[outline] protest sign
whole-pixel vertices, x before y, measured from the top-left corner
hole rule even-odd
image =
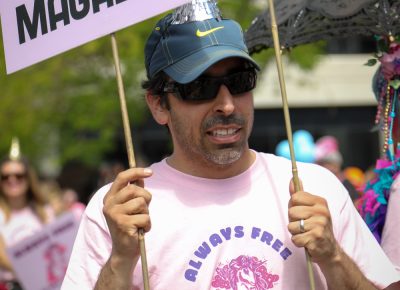
[[[144,1],[132,0],[0,0],[0,9],[7,73],[11,73],[98,38],[144,20],[190,1],[186,0],[148,0]]]
[[[79,223],[73,213],[68,213],[61,216],[51,224],[47,225],[41,230],[11,247],[7,248],[7,253],[19,281],[22,285],[23,289],[36,290],[59,290],[65,274],[72,248],[76,235]]]

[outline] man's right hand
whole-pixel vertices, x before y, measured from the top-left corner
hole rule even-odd
[[[112,251],[109,259],[102,269],[95,286],[94,290],[106,290],[110,289],[121,290],[127,290],[132,288],[132,277],[133,269],[137,262],[140,256],[139,243],[139,229],[143,229],[146,232],[150,231],[151,225],[148,207],[151,200],[151,194],[143,188],[144,184],[143,179],[151,176],[153,172],[149,169],[137,168],[133,168],[119,173],[103,200],[103,212],[111,235],[112,243]]]
[[[147,168],[132,168],[118,174],[109,191],[105,196],[103,202],[104,203],[103,212],[109,228],[112,240],[112,256],[128,261],[137,261],[139,256],[139,229],[143,229],[146,233],[151,229],[151,224],[148,207],[151,200],[151,195],[148,191],[144,189],[144,183],[143,179],[152,176],[152,171]]]

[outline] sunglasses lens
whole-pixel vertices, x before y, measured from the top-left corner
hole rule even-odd
[[[21,173],[18,173],[14,174],[3,174],[1,175],[1,179],[2,181],[6,181],[10,179],[12,177],[13,177],[20,181],[23,180],[26,176],[25,174]]]
[[[214,99],[217,95],[221,85],[223,84],[227,86],[231,94],[234,95],[241,94],[250,91],[255,88],[257,76],[255,70],[248,70],[229,75],[224,77],[208,77],[202,76],[191,82],[186,84],[170,83],[170,87],[164,91],[172,92],[178,92],[181,99],[187,101],[204,101]],[[175,89],[171,91],[171,86]]]
[[[187,84],[178,85],[178,89],[182,100],[191,101],[200,101],[209,100],[214,98],[218,92],[219,88],[219,83],[217,83],[213,80],[209,78],[208,79],[204,78],[200,78]]]
[[[179,85],[178,87],[182,100],[198,100],[200,97],[202,93],[202,87],[199,80],[196,80],[187,84]]]
[[[237,73],[230,76],[226,79],[226,83],[225,83],[229,89],[230,93],[233,95],[242,94],[250,91],[255,88],[256,82],[256,72],[254,71],[245,71],[243,72]]]

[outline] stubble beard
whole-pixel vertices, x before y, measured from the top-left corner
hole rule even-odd
[[[201,139],[199,143],[200,143],[200,148],[201,152],[204,157],[208,162],[216,165],[219,167],[225,167],[231,164],[240,159],[243,153],[244,149],[244,145],[242,140],[238,143],[232,144],[228,144],[221,146],[219,146],[215,149],[208,149],[203,139]]]
[[[226,117],[222,116],[215,116],[204,121],[201,128],[199,137],[196,138],[193,133],[187,125],[187,122],[183,122],[177,118],[172,113],[172,124],[174,132],[176,132],[176,141],[188,159],[198,163],[202,163],[206,166],[216,166],[222,168],[226,167],[240,159],[244,151],[248,148],[247,144],[248,132],[243,132],[247,135],[239,141],[231,144],[223,144],[221,145],[211,144],[207,142],[207,138],[204,137],[208,129],[218,124],[237,124],[243,128],[240,130],[245,130],[249,127],[243,117],[235,115]]]

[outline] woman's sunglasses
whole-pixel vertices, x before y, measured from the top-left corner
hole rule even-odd
[[[13,173],[11,174],[1,174],[1,179],[2,181],[6,181],[10,179],[11,177],[15,177],[18,181],[20,181],[26,178],[26,174],[22,173]]]
[[[220,77],[201,76],[191,82],[186,84],[182,84],[172,81],[166,83],[163,90],[164,93],[174,93],[181,99],[187,101],[202,101],[214,99],[217,95],[222,84],[224,84],[232,95],[239,95],[250,91],[255,88],[257,79],[257,72],[253,69],[248,69],[243,71],[237,72],[226,76]]]

